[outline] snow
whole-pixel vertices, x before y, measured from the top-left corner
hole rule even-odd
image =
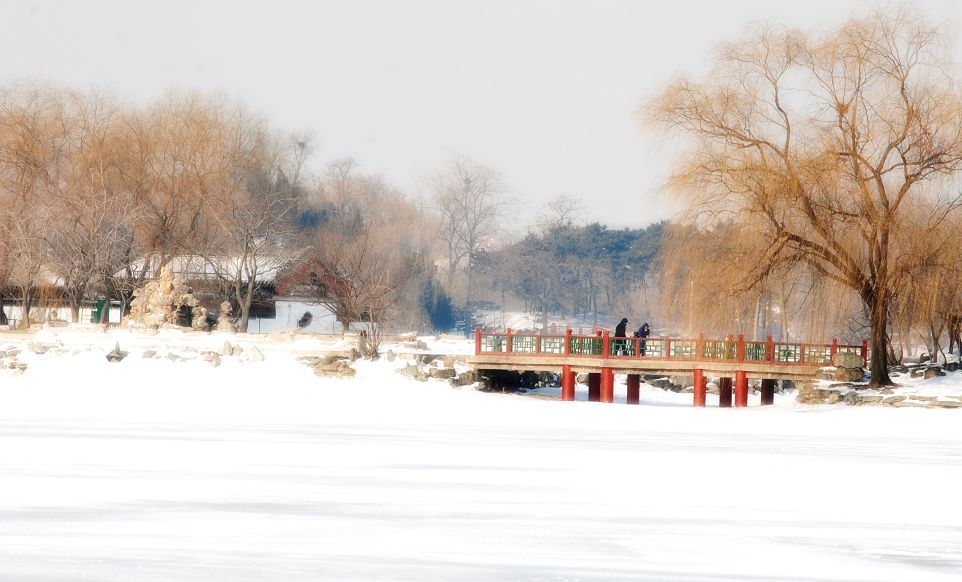
[[[318,378],[296,356],[346,346],[338,340],[306,335],[194,334],[164,329],[155,335],[76,329],[0,335],[0,349],[16,346],[28,368],[21,376],[0,369],[0,580],[34,581],[515,580],[853,581],[958,580],[962,574],[962,512],[956,500],[962,480],[960,410],[798,405],[785,395],[773,407],[740,409],[690,408],[690,396],[643,387],[643,406],[579,402],[455,389],[440,381],[416,382],[394,372],[401,362],[357,362],[354,380]],[[198,358],[178,362],[140,357],[147,348],[190,356],[226,342],[264,351],[263,363],[226,355],[217,369]],[[959,390],[961,373],[916,384],[917,390]],[[437,337],[428,349],[465,346],[471,341]],[[131,355],[112,365],[103,356],[117,343]],[[31,352],[30,343],[55,346],[42,355]]]

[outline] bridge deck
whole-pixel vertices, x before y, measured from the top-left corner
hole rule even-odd
[[[723,376],[742,372],[753,378],[772,379],[798,379],[812,377],[824,366],[832,366],[839,353],[851,354],[867,364],[867,345],[843,345],[834,341],[824,344],[776,342],[770,337],[763,341],[747,341],[741,336],[723,339],[691,338],[612,338],[605,332],[589,335],[574,335],[570,329],[565,334],[514,333],[511,329],[498,333],[476,331],[475,355],[467,361],[477,370],[560,371],[565,365],[578,372],[599,372],[608,368],[616,373],[659,374],[692,374],[695,370]]]

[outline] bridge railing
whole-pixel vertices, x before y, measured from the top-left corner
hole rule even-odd
[[[502,333],[482,332],[478,329],[476,333],[475,355],[503,353],[507,355],[530,356],[601,358],[619,360],[666,360],[735,363],[744,362],[792,366],[831,366],[836,353],[851,353],[861,355],[865,367],[868,363],[867,341],[860,345],[843,345],[834,340],[831,344],[819,344],[792,342],[774,342],[770,336],[766,341],[746,341],[743,336],[730,336],[726,339],[692,338],[612,338],[605,331],[590,335],[574,335],[570,329],[564,334],[513,333],[511,328]]]

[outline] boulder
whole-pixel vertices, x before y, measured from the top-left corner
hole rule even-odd
[[[221,359],[220,354],[214,351],[206,351],[201,353],[201,359],[211,364],[212,366],[217,367],[221,364]]]
[[[396,357],[396,355],[394,351],[390,349],[386,351],[385,356],[386,361],[391,362],[395,361]]]
[[[942,408],[958,408],[962,407],[962,402],[955,400],[937,400],[932,403]]]
[[[934,366],[932,367],[926,368],[923,375],[925,379],[930,379],[936,377],[945,376],[946,374],[941,367]]]
[[[860,354],[849,352],[838,352],[832,357],[832,362],[835,367],[848,368],[862,368],[864,362],[862,357]]]
[[[881,403],[887,405],[893,405],[896,403],[901,402],[907,399],[907,397],[903,395],[894,395],[892,396],[888,396],[882,399]]]
[[[477,375],[473,370],[469,370],[460,374],[454,378],[450,380],[451,385],[455,387],[466,386],[475,383],[477,380]]]
[[[805,383],[801,383],[798,388],[796,399],[798,403],[809,404],[834,404],[839,403],[852,404],[856,404],[859,398],[856,392],[843,385],[825,388]]]
[[[151,359],[155,357],[156,355],[156,351],[154,350],[145,350],[142,354],[142,358],[145,359]]]
[[[588,374],[586,373],[578,373],[576,376],[576,383],[581,384],[587,384],[588,382]]]
[[[53,346],[49,344],[33,343],[28,345],[30,351],[36,354],[44,354],[52,348]]]
[[[846,368],[829,366],[818,370],[820,371],[814,376],[820,380],[827,380],[831,382],[860,382],[865,379],[865,371],[861,367],[857,368]]]
[[[877,394],[871,395],[868,394],[864,395],[859,395],[857,402],[858,404],[867,405],[872,405],[881,403],[883,396]]]
[[[408,376],[412,378],[416,378],[419,374],[419,367],[415,364],[409,364],[399,370],[404,375]]]
[[[352,368],[347,360],[339,360],[329,364],[319,364],[314,367],[315,375],[325,377],[337,377],[341,378],[348,377],[353,377],[357,372]]]
[[[434,367],[430,368],[429,375],[431,378],[444,379],[448,379],[455,378],[457,375],[456,371],[452,368],[440,368]]]
[[[115,344],[115,348],[111,352],[107,353],[106,358],[109,362],[119,362],[123,360],[128,354],[128,352],[121,350],[118,343]]]
[[[859,382],[864,380],[864,370],[860,367],[855,368],[841,367],[836,367],[832,379],[836,381],[845,382]]]
[[[255,345],[246,350],[242,353],[242,360],[246,362],[260,362],[265,360],[264,355]]]
[[[221,355],[225,356],[229,356],[233,355],[233,346],[229,341],[225,340],[223,346],[221,350]]]
[[[653,386],[667,390],[674,390],[678,388],[670,379],[666,377],[656,379],[646,382]]]

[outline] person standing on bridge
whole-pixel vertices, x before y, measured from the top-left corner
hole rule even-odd
[[[616,339],[619,338],[626,338],[626,327],[628,322],[628,318],[623,318],[620,323],[616,326],[615,333],[615,355],[622,355],[625,353],[626,341],[623,339]]]
[[[644,357],[646,353],[646,343],[645,338],[648,338],[650,335],[650,329],[649,325],[646,321],[635,333],[634,336],[642,339],[639,343],[639,351],[641,356]]]

